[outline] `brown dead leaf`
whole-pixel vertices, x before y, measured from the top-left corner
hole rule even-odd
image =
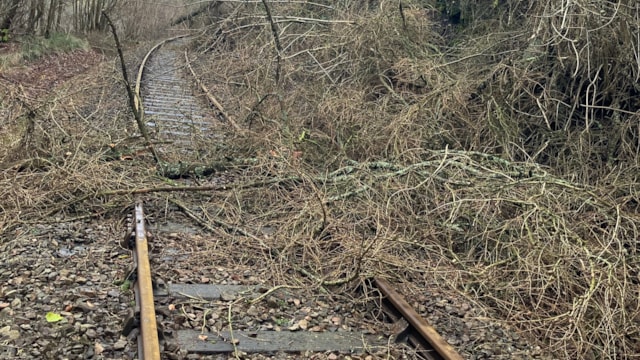
[[[306,330],[308,327],[308,321],[305,319],[303,319],[299,321],[298,324],[301,329]]]
[[[85,311],[83,312],[90,312],[96,309],[96,305],[88,301],[84,302],[80,301],[75,304],[75,305],[70,308],[72,309]],[[65,307],[65,311],[71,311],[66,308]]]
[[[199,334],[201,335],[198,335],[198,339],[202,341],[206,341],[208,338],[208,336],[203,334]]]
[[[96,342],[94,346],[94,353],[97,355],[99,355],[104,352],[104,346],[102,345],[98,342]]]
[[[17,330],[13,330],[12,331],[11,326],[6,326],[2,328],[0,328],[0,337],[5,337],[9,339],[10,340],[15,340],[19,338],[20,338],[20,332]]]
[[[308,331],[315,332],[321,332],[325,330],[324,327],[317,325],[313,327]]]

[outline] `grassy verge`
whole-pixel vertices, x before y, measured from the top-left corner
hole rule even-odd
[[[55,33],[48,38],[33,36],[24,37],[17,40],[21,45],[17,51],[13,51],[6,54],[0,54],[0,69],[7,68],[18,64],[23,61],[33,61],[50,54],[72,51],[78,49],[88,49],[89,45],[87,41],[69,34]]]

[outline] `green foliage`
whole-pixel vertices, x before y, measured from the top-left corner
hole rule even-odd
[[[0,43],[4,43],[9,41],[10,38],[9,33],[9,29],[0,29]]]
[[[275,320],[275,324],[278,326],[284,326],[288,325],[290,321],[288,319],[282,318],[276,318]]]
[[[129,280],[125,280],[120,286],[121,291],[124,292],[125,292],[131,289],[132,285],[133,285],[131,281]]]
[[[45,317],[47,322],[52,323],[58,322],[62,320],[63,319],[61,315],[57,313],[52,312],[48,312]]]
[[[88,49],[88,44],[86,40],[77,38],[69,34],[55,33],[48,38],[38,37],[29,37],[23,42],[22,49],[22,58],[29,60],[34,60],[48,54],[60,52],[68,52],[77,49]]]

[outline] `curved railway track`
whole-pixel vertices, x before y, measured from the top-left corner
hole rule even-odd
[[[165,160],[172,162],[171,154],[178,154],[181,160],[194,160],[198,155],[203,143],[209,143],[217,137],[215,129],[216,120],[211,110],[206,107],[202,100],[193,94],[190,80],[187,76],[185,59],[182,50],[186,41],[184,36],[179,36],[161,42],[152,48],[145,56],[139,68],[135,88],[138,111],[142,110],[143,118],[149,132],[157,143],[156,147],[164,156]]]
[[[267,289],[257,286],[166,284],[151,277],[154,273],[150,259],[149,234],[145,227],[146,223],[142,202],[137,202],[130,226],[123,242],[133,250],[134,268],[129,278],[133,281],[136,304],[133,313],[125,324],[123,334],[128,335],[138,330],[138,358],[148,360],[166,358],[161,350],[161,343],[172,343],[173,351],[177,347],[182,353],[223,354],[239,351],[248,353],[309,352],[339,351],[348,353],[365,352],[371,348],[388,346],[390,339],[383,336],[357,332],[263,331],[233,331],[230,321],[227,330],[211,333],[200,331],[176,328],[168,333],[157,326],[157,302],[166,303],[166,298],[196,299],[200,301],[228,301],[238,298],[238,294],[252,302],[259,301],[276,289]],[[201,146],[221,137],[215,133],[218,120],[227,116],[218,104],[212,104],[218,109],[217,114],[200,98],[194,95],[188,73],[185,69],[185,58],[182,49],[186,41],[182,36],[160,42],[145,57],[139,70],[136,85],[136,95],[143,100],[135,105],[142,108],[145,122],[159,150],[165,158],[177,153],[181,159],[200,156]],[[380,299],[379,305],[389,320],[404,324],[394,336],[395,341],[402,341],[414,348],[418,357],[428,359],[458,360],[462,358],[384,279],[376,278],[369,283]]]

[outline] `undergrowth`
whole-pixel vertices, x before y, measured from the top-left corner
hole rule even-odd
[[[373,275],[404,282],[407,294],[418,294],[431,285],[459,292],[485,311],[488,318],[515,327],[531,341],[537,341],[557,359],[633,359],[640,351],[638,168],[640,161],[640,129],[638,125],[638,48],[633,46],[640,39],[635,2],[580,1],[463,2],[464,24],[453,24],[429,1],[382,2],[220,2],[210,8],[205,30],[189,53],[196,71],[242,131],[229,131],[225,144],[202,143],[215,157],[251,159],[233,172],[232,183],[199,189],[205,195],[167,195],[167,184],[153,175],[153,166],[140,159],[143,165],[104,160],[111,142],[119,146],[132,140],[96,126],[90,120],[104,112],[78,111],[80,123],[58,121],[43,105],[37,108],[40,116],[11,153],[22,155],[2,169],[2,213],[5,234],[24,222],[50,217],[88,216],[130,206],[133,191],[161,200],[180,197],[196,209],[201,221],[238,244],[239,251],[263,252],[279,282],[300,281],[311,287],[337,286],[354,291]],[[40,153],[20,151],[38,141]],[[268,226],[269,236],[255,235]]]
[[[24,61],[33,61],[41,58],[44,56],[59,53],[69,52],[77,49],[88,50],[89,46],[87,41],[69,34],[59,33],[54,33],[48,38],[37,36],[28,36],[17,38],[13,41],[20,43],[20,47],[14,51],[10,51],[5,54],[0,54],[0,69],[8,69],[20,64]]]
[[[53,33],[49,38],[39,37],[27,37],[22,39],[21,55],[24,60],[34,60],[46,55],[58,52],[67,52],[77,49],[88,50],[88,43],[84,40],[69,34],[59,33]]]
[[[591,359],[633,358],[638,352],[638,290],[640,263],[637,259],[639,131],[637,109],[636,86],[638,49],[607,40],[616,37],[637,41],[640,35],[631,3],[547,2],[462,2],[465,21],[455,24],[428,2],[380,2],[373,7],[347,3],[338,5],[269,3],[272,21],[261,3],[228,7],[227,16],[219,13],[195,51],[202,60],[199,71],[246,131],[219,155],[238,152],[259,159],[261,165],[247,171],[246,177],[278,177],[287,185],[238,192],[233,201],[223,196],[214,198],[222,218],[231,223],[264,224],[277,228],[268,245],[280,249],[286,261],[276,265],[283,275],[292,267],[304,269],[322,279],[350,278],[356,272],[361,279],[375,274],[403,279],[429,274],[442,286],[460,291],[494,317],[545,343],[555,357]],[[554,17],[561,10],[565,18]],[[412,290],[420,292],[420,282]]]

